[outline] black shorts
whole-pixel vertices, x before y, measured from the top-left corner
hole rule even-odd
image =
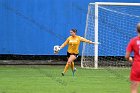
[[[78,58],[78,54],[72,53],[67,52],[67,56],[69,59],[70,55],[74,55],[77,59]]]

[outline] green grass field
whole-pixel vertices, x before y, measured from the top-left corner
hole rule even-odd
[[[61,73],[64,67],[65,66],[0,66],[0,93],[129,93],[129,83],[130,85],[129,78],[129,69],[83,69],[79,67],[77,67],[77,71],[75,77],[72,77],[72,74],[70,69],[64,77],[62,77],[60,73]]]

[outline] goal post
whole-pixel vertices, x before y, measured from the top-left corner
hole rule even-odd
[[[98,5],[99,4],[95,3],[95,29],[94,27],[95,31],[95,36],[94,34],[95,38],[95,42],[97,43],[98,41]],[[95,44],[95,53],[94,57],[95,55],[94,60],[94,66],[96,70],[98,67],[98,45],[99,44]]]
[[[81,61],[81,67],[84,68],[94,68],[96,69],[101,66],[105,67],[112,66],[119,67],[117,66],[124,67],[129,66],[131,65],[124,61],[124,57],[125,51],[126,46],[129,40],[136,35],[135,28],[136,30],[136,25],[139,21],[140,23],[140,12],[139,14],[140,8],[140,3],[126,3],[106,2],[94,2],[96,3],[91,3],[88,5],[88,9],[86,22],[85,33],[84,37],[91,40],[95,42],[100,42],[101,44],[90,45],[86,43],[83,44],[82,54]],[[128,27],[128,31],[127,29]]]

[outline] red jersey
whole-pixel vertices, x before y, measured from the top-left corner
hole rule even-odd
[[[130,52],[134,52],[134,62],[140,62],[140,37],[137,36],[137,37],[132,38],[128,44],[126,51]]]

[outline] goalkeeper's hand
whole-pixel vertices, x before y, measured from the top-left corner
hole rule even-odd
[[[89,44],[93,44],[96,45],[101,43],[98,42],[94,42],[90,41]]]

